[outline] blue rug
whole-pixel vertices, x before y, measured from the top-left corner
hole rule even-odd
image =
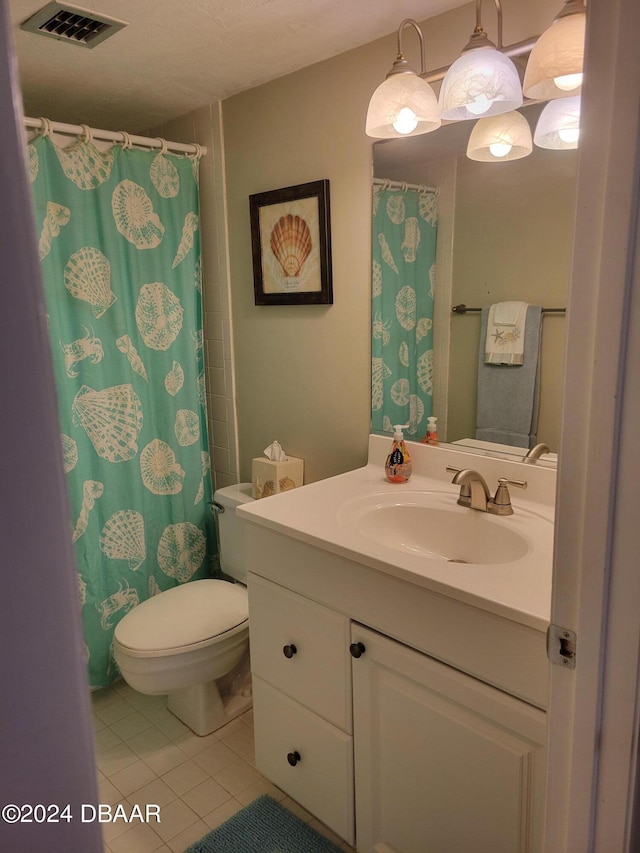
[[[342,853],[334,844],[316,832],[296,816],[267,795],[263,795],[229,819],[223,824],[189,847],[185,853]]]

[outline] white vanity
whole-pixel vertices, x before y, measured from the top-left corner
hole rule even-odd
[[[548,667],[546,641],[550,606],[555,470],[448,449],[411,445],[415,473],[408,484],[392,485],[383,476],[390,440],[371,435],[367,467],[247,505],[238,510],[247,523],[250,625],[257,769],[362,853],[532,853],[541,847]],[[513,515],[501,518],[457,505],[458,491],[446,466],[476,469],[494,492],[499,476],[528,481],[527,491],[512,490]]]

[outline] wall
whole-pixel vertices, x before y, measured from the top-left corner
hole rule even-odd
[[[394,34],[223,101],[230,263],[241,479],[250,479],[250,462],[271,440],[278,439],[288,453],[306,458],[306,482],[320,479],[365,463],[370,417],[370,226],[371,140],[363,133],[368,100],[389,69],[397,51]],[[248,195],[322,178],[330,179],[334,291],[334,306],[254,306]],[[466,42],[475,24],[475,3],[429,20],[424,26],[428,68],[436,68],[453,62]],[[557,0],[531,3],[524,0],[504,2],[504,44],[509,44],[543,32],[558,11]],[[417,63],[417,45],[408,31],[404,42],[408,57]],[[484,4],[485,27],[490,36],[495,32],[494,11]]]

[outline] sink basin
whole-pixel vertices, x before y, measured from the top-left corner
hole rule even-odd
[[[367,495],[349,500],[342,505],[338,514],[341,523],[371,542],[407,553],[455,563],[492,564],[513,562],[521,559],[533,550],[535,541],[541,534],[545,539],[551,535],[552,523],[541,517],[517,507],[513,516],[501,517],[456,505],[457,494],[446,492],[404,491],[398,495],[387,492]]]

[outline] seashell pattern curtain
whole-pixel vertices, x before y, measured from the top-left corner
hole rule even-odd
[[[420,193],[410,189],[398,191],[375,185],[373,189],[372,284],[372,431],[392,432],[394,424],[408,424],[407,435],[421,439],[426,430],[427,418],[432,415],[433,375],[433,314],[437,225],[437,197],[435,193]]]
[[[198,158],[114,147],[104,152],[84,140],[62,149],[43,136],[27,146],[55,372],[64,462],[73,517],[72,535],[76,551],[79,590],[91,687],[107,686],[118,674],[111,653],[113,629],[122,616],[145,599],[175,585],[209,575],[217,547],[210,509],[211,492],[205,402],[198,205]]]

